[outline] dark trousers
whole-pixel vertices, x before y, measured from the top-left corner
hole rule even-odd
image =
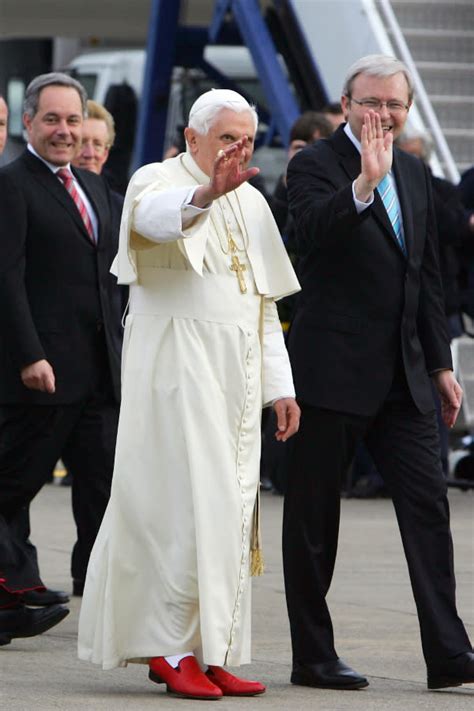
[[[337,659],[332,624],[326,600],[334,569],[337,549],[340,513],[340,488],[359,442],[364,441],[392,496],[406,557],[419,619],[424,657],[428,664],[472,649],[462,622],[457,614],[455,602],[455,581],[446,484],[440,465],[438,433],[435,412],[419,414],[406,389],[393,389],[379,413],[373,418],[336,412],[303,405],[300,431],[295,437],[284,509],[283,534],[284,575],[292,641],[294,664],[309,664]]]
[[[72,507],[77,530],[77,538],[72,555],[71,570],[73,579],[84,580],[90,553],[108,501],[112,475],[119,409],[107,387],[99,391],[86,402],[70,405],[41,406],[35,405],[8,405],[0,408],[0,577],[7,579],[7,589],[27,589],[41,584],[36,558],[36,550],[29,541],[29,504],[48,479],[58,459],[62,459],[69,472],[73,475],[72,492]]]

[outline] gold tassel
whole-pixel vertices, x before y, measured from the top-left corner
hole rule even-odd
[[[261,533],[260,499],[260,488],[258,485],[253,515],[253,522],[251,535],[250,556],[250,576],[262,576],[264,572],[264,561],[262,548]]]

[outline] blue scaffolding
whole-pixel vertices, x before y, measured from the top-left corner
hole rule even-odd
[[[301,110],[318,107],[311,104],[312,99],[298,101],[290,88],[288,78],[283,69],[279,57],[279,53],[258,0],[216,0],[212,21],[209,28],[184,26],[180,25],[181,0],[152,0],[143,95],[140,107],[135,148],[135,166],[162,159],[165,137],[173,66],[197,67],[201,69],[219,85],[235,89],[245,95],[245,91],[205,60],[204,49],[207,45],[220,44],[241,44],[246,46],[251,54],[266,101],[266,108],[257,105],[260,117],[266,124],[267,130],[264,142],[269,143],[275,134],[279,135],[283,144],[287,146],[291,127]],[[324,89],[319,81],[317,69],[310,55],[306,53],[305,62],[304,81],[311,86],[310,93],[316,86],[321,105],[325,99]],[[295,32],[295,21],[291,11],[291,0],[274,0],[273,11],[285,19],[283,24],[294,23],[291,31]]]

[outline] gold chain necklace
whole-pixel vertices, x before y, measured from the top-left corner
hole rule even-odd
[[[235,273],[238,280],[240,290],[242,294],[247,293],[247,286],[245,280],[244,273],[247,269],[246,265],[240,262],[237,252],[247,252],[247,246],[245,242],[245,233],[241,234],[243,238],[242,247],[238,246],[233,236],[231,228],[227,217],[218,199],[219,208],[225,224],[227,239],[227,248],[223,247],[219,232],[214,222],[214,227],[216,232],[221,250],[226,255],[231,255],[231,262],[229,269]],[[229,198],[225,195],[225,197],[233,213],[233,210]],[[241,209],[239,201],[239,209]]]
[[[221,250],[224,254],[231,255],[231,262],[229,269],[235,273],[238,281],[240,290],[242,294],[247,293],[247,287],[245,282],[244,273],[247,269],[246,265],[240,262],[237,252],[247,252],[249,241],[248,233],[239,198],[235,192],[235,197],[237,201],[242,221],[246,231],[242,231],[243,241],[243,245],[240,249],[236,243],[233,237],[231,229],[223,209],[219,201],[220,197],[217,201],[225,224],[228,243],[227,248],[223,247],[220,237],[220,233],[212,217],[212,206],[210,216],[218,239]],[[181,160],[181,164],[188,174],[199,183],[199,181]],[[238,221],[227,194],[224,195],[229,205],[231,210],[235,216],[237,223]],[[245,238],[245,232],[247,235],[247,245]]]
[[[219,198],[217,201],[225,225],[227,240],[227,247],[223,246],[220,236],[220,231],[216,229],[217,235],[222,252],[225,254],[240,252],[246,252],[248,244],[245,240],[245,233],[242,234],[242,246],[239,246],[234,238],[229,220],[225,211],[223,208]],[[229,199],[226,194],[221,197],[225,197],[230,208],[233,214],[235,214]],[[240,202],[239,207],[240,209]]]

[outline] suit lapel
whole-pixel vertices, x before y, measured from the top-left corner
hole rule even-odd
[[[92,243],[80,214],[73,200],[59,179],[44,163],[29,151],[27,150],[24,155],[26,166],[43,188],[66,210],[73,220],[80,231],[81,234],[91,246]]]
[[[356,148],[345,133],[342,126],[340,126],[329,140],[339,157],[340,163],[344,171],[352,182],[360,174],[361,164],[360,155]]]
[[[409,189],[411,180],[410,173],[405,163],[403,154],[398,149],[394,149],[393,171],[402,214],[402,218],[405,242],[408,257],[412,250],[414,234],[413,211],[413,196],[410,200]]]

